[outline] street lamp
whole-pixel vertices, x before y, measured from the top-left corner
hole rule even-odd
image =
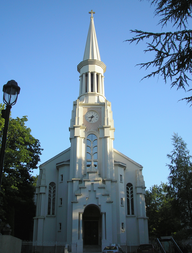
[[[3,171],[4,159],[5,150],[7,134],[9,119],[10,112],[12,105],[15,105],[17,100],[18,95],[20,92],[20,88],[15,80],[9,80],[3,87],[3,101],[6,105],[6,109],[4,110],[2,110],[2,116],[5,120],[5,123],[3,133],[2,143],[1,147],[0,160],[0,190],[1,190],[2,172]]]

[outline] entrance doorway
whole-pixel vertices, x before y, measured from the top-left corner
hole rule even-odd
[[[98,221],[84,221],[84,244],[87,245],[98,245]]]
[[[83,241],[84,245],[100,245],[101,238],[101,218],[100,209],[95,205],[90,205],[86,207],[84,212],[83,215]]]

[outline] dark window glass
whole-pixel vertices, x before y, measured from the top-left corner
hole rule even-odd
[[[134,215],[134,204],[133,189],[133,185],[130,183],[128,183],[126,187],[127,193],[127,214],[130,215]]]
[[[53,182],[52,181],[49,185],[49,189],[48,202],[48,215],[55,215],[55,200],[56,188],[56,184]]]
[[[87,94],[87,88],[88,78],[88,74],[86,72],[85,77],[85,91]]]
[[[91,162],[89,161],[87,161],[87,168],[90,168],[91,164]]]
[[[97,91],[95,92],[98,92],[98,78],[99,80],[98,76],[99,77],[97,73],[96,75],[96,79],[97,87]]]
[[[91,92],[93,92],[93,73],[91,73]]]
[[[92,169],[97,169],[98,162],[97,161],[98,157],[97,156],[97,136],[93,134],[91,134],[87,136],[87,145],[86,149],[87,155],[86,157],[87,161],[87,168],[91,170]]]

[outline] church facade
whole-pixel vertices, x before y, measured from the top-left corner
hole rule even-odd
[[[60,246],[62,249],[68,245],[69,250],[74,253],[82,253],[86,245],[98,245],[102,251],[104,247],[113,243],[118,243],[124,248],[133,249],[140,244],[148,243],[148,221],[146,216],[145,203],[145,185],[142,174],[142,166],[113,148],[114,132],[115,131],[111,104],[106,98],[104,91],[104,74],[106,70],[105,64],[101,61],[94,23],[93,16],[93,12],[91,11],[90,24],[84,54],[83,61],[78,64],[77,69],[80,75],[79,97],[73,104],[72,114],[69,128],[71,145],[70,147],[41,165],[36,190],[36,216],[34,219],[33,246],[40,252],[49,252],[50,247]]]

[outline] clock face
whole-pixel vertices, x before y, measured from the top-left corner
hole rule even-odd
[[[94,123],[98,121],[99,117],[99,115],[94,111],[88,111],[85,116],[85,119],[90,123]]]

